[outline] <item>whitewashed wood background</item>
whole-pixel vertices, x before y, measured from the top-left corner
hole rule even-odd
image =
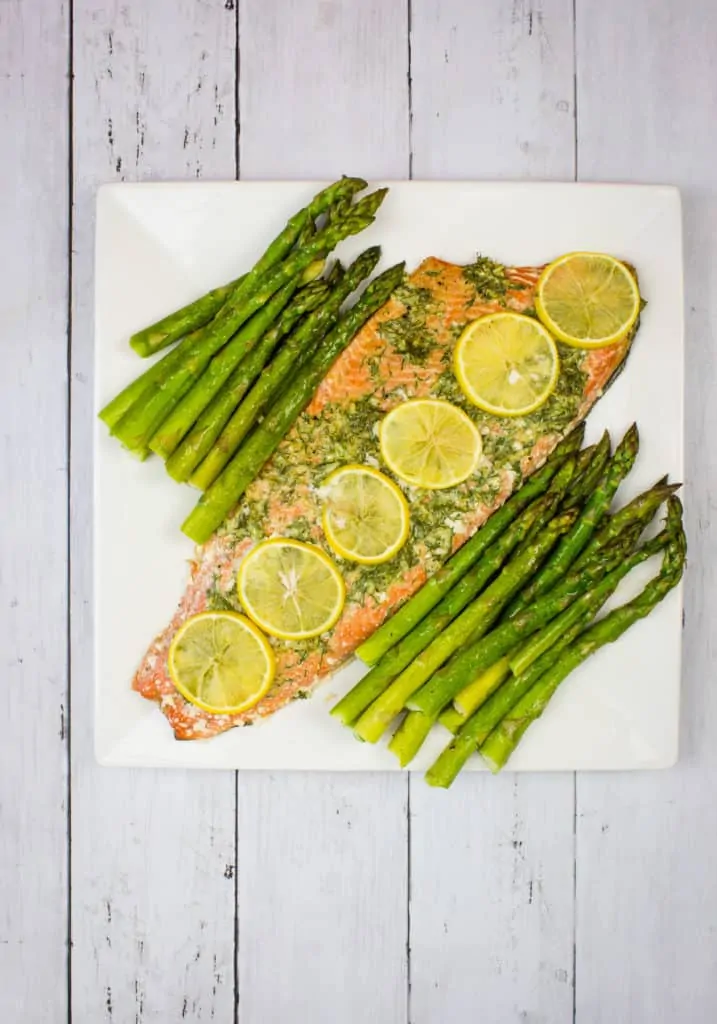
[[[713,0],[31,0],[0,0],[0,441],[2,456],[0,578],[3,675],[0,698],[0,1020],[5,1024],[139,1024],[213,1020],[223,1024],[433,1024],[481,1020],[493,1024],[710,1024],[717,1020],[717,685],[712,677],[717,613],[717,535],[710,519],[717,506],[717,275],[717,6]],[[334,177],[342,172],[381,177],[572,178],[677,183],[684,191],[687,274],[687,474],[691,566],[687,585],[682,755],[676,770],[656,774],[465,777],[446,796],[405,777],[201,773],[99,770],[92,755],[91,481],[93,226],[95,188],[108,180]]]

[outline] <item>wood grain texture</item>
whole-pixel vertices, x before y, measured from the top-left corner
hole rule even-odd
[[[405,781],[386,774],[367,775],[286,773],[240,773],[238,809],[239,833],[239,1008],[241,1024],[281,1024],[293,1020],[315,1024],[362,1024],[367,1021],[389,1024],[406,1021],[407,964],[406,960],[407,864]]]
[[[3,881],[0,915],[0,1020],[58,1022],[66,1020],[67,906],[67,639],[66,635],[67,459],[67,325],[68,139],[67,64],[69,29],[67,7],[52,0],[28,4],[15,0],[0,4],[0,135],[6,142],[6,158],[0,161],[0,223],[4,242],[0,251],[0,334],[4,367],[0,384],[0,431],[5,499],[0,510],[0,641],[3,669],[0,703],[4,737],[0,747],[0,875]]]
[[[386,178],[408,176],[409,140],[408,97],[408,9],[405,0],[286,0],[282,3],[244,0],[239,5],[240,77],[240,176],[250,178],[329,178],[342,173]]]
[[[708,0],[680,6],[665,0],[640,0],[627,6],[615,0],[597,5],[581,0],[577,4],[577,52],[579,131],[578,164],[580,177],[674,183],[682,188],[685,233],[687,357],[686,378],[686,514],[691,556],[686,585],[681,751],[679,766],[663,774],[581,775],[578,780],[577,883],[577,1019],[580,1024],[605,1024],[616,1021],[658,1024],[710,1024],[717,1011],[717,893],[714,862],[717,839],[717,747],[717,691],[714,686],[717,542],[713,517],[716,505],[717,457],[714,446],[717,330],[717,186],[714,139],[708,129],[717,115],[717,8]]]
[[[479,4],[461,0],[422,0],[412,5],[412,88],[414,176],[418,178],[515,179],[573,179],[574,134],[572,0],[491,0]]]
[[[449,794],[430,790],[419,775],[411,779],[410,971],[412,1024],[471,1019],[479,1006],[493,1024],[517,1021],[565,1024],[572,1020],[573,946],[574,783],[571,774],[494,779],[477,773],[459,780]],[[572,108],[573,73],[571,4],[565,0],[537,3],[432,2],[413,5],[411,49],[412,57],[413,165],[414,177],[572,178],[574,151]]]
[[[577,0],[578,168],[581,178],[672,182],[684,188],[687,275],[687,508],[692,560],[687,581],[682,752],[678,768],[660,774],[581,775],[574,836],[573,776],[465,777],[446,795],[404,777],[193,773],[100,770],[93,760],[91,574],[92,273],[95,188],[101,181],[235,176],[235,33],[240,27],[241,174],[246,177],[327,177],[344,172],[386,178],[408,175],[410,139],[414,177],[572,178],[575,171],[572,0],[419,0],[287,0],[75,0],[71,428],[72,902],[72,1014],[74,1023],[235,1020],[234,971],[240,981],[240,1024],[296,1021],[393,1024],[473,1020],[530,1024],[712,1024],[717,1004],[717,892],[714,885],[717,698],[712,684],[717,556],[714,435],[717,197],[711,129],[717,109],[717,16],[710,0],[678,6],[667,0]],[[59,1024],[68,1020],[67,938],[67,488],[68,106],[69,8],[66,0],[0,0],[0,127],[10,157],[0,162],[0,318],[5,368],[0,416],[6,490],[0,545],[5,736],[0,755],[0,870],[4,878],[0,938],[0,1020]]]
[[[573,929],[573,789],[571,776],[506,775],[497,778],[467,775],[458,779],[448,792],[429,790],[420,776],[411,778],[411,1024],[431,1024],[435,1021],[470,1020],[480,1010],[491,1023],[524,1022],[559,1024],[572,1021]]]
[[[406,779],[399,776],[239,773],[238,810],[239,862],[239,1011],[242,1024],[284,1024],[289,1018],[319,1024],[393,1024],[406,1020],[406,922],[407,900]],[[240,171],[242,177],[333,177],[345,172],[380,179],[408,176],[407,7],[396,0],[357,4],[344,0],[306,0],[280,4],[246,0],[240,5]]]
[[[234,121],[235,13],[221,5],[171,0],[151,3],[76,0],[74,7],[74,172],[72,408],[72,899],[72,1006],[74,1023],[234,1020],[235,779],[232,774],[103,770],[94,763],[92,746],[91,467],[93,303],[92,290],[95,189],[98,184],[116,179],[234,178],[235,126]],[[140,587],[143,567],[130,565]]]

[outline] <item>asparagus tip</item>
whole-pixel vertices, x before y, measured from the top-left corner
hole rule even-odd
[[[368,182],[362,178],[353,176],[343,175],[341,177],[341,181],[355,186],[356,191],[360,191],[368,186]]]

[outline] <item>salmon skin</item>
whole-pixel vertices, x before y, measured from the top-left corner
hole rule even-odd
[[[531,472],[541,465],[560,439],[583,419],[622,366],[632,339],[608,348],[585,351],[560,345],[561,373],[555,393],[541,409],[525,417],[498,418],[480,411],[465,400],[451,371],[453,346],[467,321],[504,309],[533,314],[534,290],[542,267],[505,267],[482,256],[467,267],[427,258],[356,336],[323,380],[310,404],[220,530],[196,552],[189,583],[171,622],[151,644],[134,678],[132,687],[145,698],[158,702],[179,740],[207,738],[270,715],[293,699],[304,696],[350,657],[353,651],[471,535]],[[174,687],[167,669],[167,654],[174,633],[188,617],[209,609],[241,610],[236,591],[236,572],[245,553],[259,541],[276,535],[318,544],[338,563],[346,583],[346,606],[335,628],[318,638],[299,642],[271,640],[277,659],[277,676],[270,692],[254,707],[238,715],[210,715],[184,700]],[[435,491],[404,488],[411,508],[411,534],[405,546],[392,561],[378,566],[361,566],[338,559],[327,546],[321,528],[321,483],[335,468],[348,463],[381,464],[376,426],[385,413],[406,399],[430,396],[448,399],[464,409],[482,432],[483,456],[474,476],[454,489]]]

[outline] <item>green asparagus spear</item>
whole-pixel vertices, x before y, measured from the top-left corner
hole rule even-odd
[[[586,500],[596,487],[604,472],[611,454],[611,446],[609,433],[605,431],[597,445],[592,450],[591,458],[579,476],[575,478],[572,486],[563,504],[563,509],[578,507]]]
[[[175,352],[168,355],[179,357],[168,364],[165,360],[158,361],[143,375],[135,380],[100,412],[100,417],[112,430],[146,389],[162,381],[170,366],[178,364],[185,356],[190,340],[197,337],[195,328],[180,344]],[[305,210],[297,215],[298,222],[304,220],[304,228],[299,230],[299,242],[308,230],[312,217],[332,203],[341,201],[343,195],[350,201],[351,195],[367,186],[362,179],[344,179],[315,196],[308,208],[308,218],[303,217]],[[181,318],[186,310],[179,310],[173,328],[172,315],[164,319],[162,331],[173,333],[172,341],[177,338],[189,331],[188,323]],[[156,324],[146,329],[148,343],[155,352],[164,347],[161,334],[154,331],[161,326]],[[276,247],[277,239],[269,248],[270,262],[282,248],[286,240],[279,236],[283,241]],[[243,288],[246,283],[246,274],[233,283]],[[295,230],[296,224],[290,222],[289,235]],[[224,301],[234,296],[232,292]],[[139,332],[136,338],[146,332]]]
[[[580,445],[584,431],[581,425],[559,444],[543,466],[532,475],[486,522],[433,577],[368,639],[356,651],[359,658],[370,666],[375,665],[384,654],[410,632],[433,609],[504,530],[534,499],[544,493],[563,459]]]
[[[314,262],[303,272],[276,293],[237,333],[220,352],[213,357],[202,374],[164,420],[149,442],[149,448],[167,460],[204,410],[221,390],[232,372],[253,350],[260,340],[262,351],[275,347],[265,340],[265,336],[272,334],[276,320],[299,286],[302,292],[292,301],[287,313],[290,321],[295,322],[300,314],[292,315],[291,308],[296,307],[305,313],[307,304],[311,306],[317,293],[316,289],[306,289],[324,269],[324,261]],[[300,238],[310,238],[312,233],[305,229]],[[318,284],[317,288],[320,294],[326,287]],[[280,336],[286,333],[282,324]]]
[[[446,713],[452,711],[457,718],[458,727],[501,685],[510,674],[510,664],[509,660],[513,652],[509,652],[484,671],[471,683],[458,693],[454,699],[453,708],[446,709]],[[455,728],[450,729],[454,732],[458,730]],[[443,714],[439,717],[443,720]]]
[[[364,678],[357,683],[332,710],[331,714],[349,726],[371,705],[370,712],[371,722],[382,723],[382,730],[403,707],[403,697],[387,692],[385,699],[378,700],[394,679],[429,645],[484,588],[500,569],[523,538],[536,522],[544,526],[554,513],[559,497],[547,494],[536,499],[514,520],[445,596],[398,644],[384,654]],[[374,727],[366,722],[367,729],[371,735]]]
[[[386,187],[364,197],[348,209],[344,217],[327,225],[313,236],[304,246],[294,252],[258,280],[257,286],[239,299],[232,297],[231,304],[240,323],[244,322],[293,276],[304,269],[318,257],[325,257],[340,241],[363,230],[373,222],[376,213],[388,191]]]
[[[523,676],[515,677],[507,669],[505,682],[494,690],[485,702],[481,703],[477,710],[468,717],[463,717],[458,721],[448,716],[453,709],[448,709],[441,717],[441,721],[447,718],[448,726],[456,735],[426,773],[426,781],[433,786],[447,788],[454,780],[468,759],[480,746],[515,704],[550,667],[557,662],[561,654],[583,631],[597,613],[597,608],[562,635],[553,648],[532,664]]]
[[[132,452],[140,454],[150,450],[149,446],[155,432],[175,405],[180,401],[207,366],[213,355],[228,341],[229,333],[226,326],[229,301],[208,326],[189,335],[155,366],[161,369],[157,379],[144,388],[134,402],[112,430],[113,434]],[[252,319],[239,330],[239,339],[233,349],[241,355],[252,347],[261,332],[257,327],[256,318]],[[281,301],[285,304],[288,287],[281,294]],[[152,367],[143,377],[149,376],[156,367]]]
[[[613,593],[623,578],[634,568],[664,548],[669,538],[668,530],[664,530],[660,534],[626,557],[602,579],[592,592],[583,595],[524,644],[510,658],[510,668],[514,675],[520,675],[538,658],[553,645],[558,636],[580,619],[586,606],[590,604],[591,593],[596,597],[605,594],[604,600]],[[581,573],[587,572],[589,567],[585,566]],[[590,565],[601,565],[598,561]]]
[[[358,192],[364,189],[367,184],[363,179],[343,177],[316,194],[306,208],[299,211],[288,221],[285,227],[269,246],[231,297],[231,303],[237,309],[243,301],[264,290],[278,264],[285,267],[285,259],[296,243],[300,247],[291,254],[295,257],[308,251],[318,235],[315,231],[313,222],[320,215],[342,200],[350,200]],[[293,270],[268,294],[264,291],[264,297],[248,315],[254,312],[295,274]],[[335,246],[335,242],[324,249],[319,245],[311,259],[324,255]],[[381,199],[375,207],[373,203],[366,204],[365,209],[374,213],[380,204]],[[309,259],[303,266],[308,266],[313,260]]]
[[[457,708],[455,704],[445,709],[439,717],[438,722],[455,735],[468,718],[467,714]],[[500,673],[499,681],[495,686],[489,685],[489,690],[491,694],[510,673],[507,663],[507,658],[503,658],[478,678],[486,677],[492,683],[493,671]],[[484,702],[484,698],[481,693],[478,706]]]
[[[195,331],[181,341],[177,347],[156,362],[147,370],[129,384],[106,405],[102,409],[98,415],[113,433],[116,426],[145,393],[149,394],[164,378],[170,368],[180,364],[190,346],[199,332]],[[146,454],[149,449],[137,449],[137,454]]]
[[[222,389],[202,413],[193,427],[167,461],[166,466],[168,474],[179,482],[186,482],[194,470],[211,449],[236,407],[262,371],[281,339],[290,333],[302,316],[311,312],[325,300],[330,291],[328,281],[315,281],[300,290],[269,331],[264,334],[257,345],[238,365]]]
[[[685,557],[684,534],[682,540],[673,542],[666,548],[661,571],[636,598],[613,611],[583,632],[562,654],[558,661],[548,670],[518,702],[482,744],[480,752],[493,772],[499,771],[506,763],[530,725],[540,717],[560,684],[572,671],[604,645],[615,642],[633,623],[648,615],[654,608],[678,583],[683,573]]]
[[[573,486],[575,487],[583,476],[585,471],[595,455],[597,445],[593,444],[584,448],[577,453],[577,460]],[[604,440],[605,434],[602,435]]]
[[[665,476],[651,488],[639,495],[629,503],[608,518],[604,525],[597,532],[575,563],[575,569],[579,568],[598,554],[601,549],[623,530],[628,523],[638,523],[644,529],[651,520],[658,507],[680,488],[681,484],[668,484]]]
[[[390,722],[411,697],[459,647],[476,640],[488,630],[511,597],[542,562],[559,538],[574,522],[575,512],[568,512],[555,517],[544,528],[531,549],[512,559],[494,581],[440,633],[412,661],[358,720],[354,728],[356,735],[369,742],[376,742]]]
[[[172,408],[181,398],[211,358],[248,319],[270,300],[273,295],[320,256],[324,256],[343,239],[362,230],[373,222],[375,212],[388,191],[384,189],[368,195],[354,205],[343,220],[320,231],[306,244],[261,278],[257,286],[249,295],[239,294],[245,287],[246,280],[226,303],[208,326],[188,338],[192,343],[183,361],[160,379],[151,391],[143,392],[138,400],[115,427],[114,434],[132,451],[144,450],[153,434]]]
[[[524,645],[518,644],[515,648],[477,676],[474,680],[466,685],[455,697],[453,702],[454,706],[442,713],[439,719],[450,731],[455,732],[467,719],[510,674],[510,659],[518,654]],[[616,549],[616,558],[618,562],[622,559],[624,549],[625,557],[637,542],[644,526],[639,523],[628,524],[604,549],[606,555],[620,537],[624,543]],[[571,578],[577,578],[580,571],[576,566],[563,583],[559,584],[541,600],[551,600],[565,588],[572,586]],[[603,565],[606,574],[613,566],[606,561]],[[602,561],[603,553],[599,552],[594,556]]]
[[[587,545],[607,512],[618,488],[633,466],[639,447],[639,436],[636,424],[632,424],[616,449],[604,476],[590,496],[575,526],[563,539],[542,569],[521,593],[508,610],[509,617],[515,614],[553,586],[565,573]]]
[[[574,477],[576,461],[576,455],[572,453],[564,458],[549,486],[549,491],[553,494],[560,494],[564,498]],[[526,535],[514,552],[514,557],[521,554],[531,546],[544,524],[538,521]]]
[[[309,316],[286,341],[281,349],[230,418],[214,445],[192,475],[190,483],[204,491],[211,485],[234,455],[250,430],[279,394],[284,384],[289,381],[310,355],[313,347],[336,323],[343,302],[373,270],[380,256],[380,248],[372,247],[359,256],[328,296],[324,303]]]
[[[627,543],[624,538],[617,538],[601,558],[584,567],[581,572],[572,574],[548,594],[527,607],[480,638],[462,648],[416,692],[406,702],[408,707],[436,717],[478,674],[486,670],[515,647],[517,643],[536,633],[553,620],[567,616],[578,617],[589,593],[596,587],[606,587],[608,579],[613,588],[632,566],[629,555],[634,540],[630,536]]]
[[[577,639],[587,635],[583,631],[597,613],[606,598],[602,595],[596,598],[585,612],[583,619],[575,623],[559,636],[554,645],[532,663],[522,675],[510,677],[464,724],[427,773],[426,779],[432,786],[449,787],[471,754],[482,745],[511,710],[560,659],[563,651],[570,647]],[[667,550],[675,550],[684,561],[684,536],[680,522],[681,516],[679,504],[670,509],[671,522],[667,525],[672,535]],[[608,621],[610,614],[597,625]],[[622,612],[626,605],[617,612]]]
[[[209,323],[231,294],[244,280],[244,275],[227,284],[214,289],[197,299],[131,336],[130,345],[140,357],[146,358],[167,347],[182,337]]]
[[[184,523],[182,529],[192,539],[199,543],[206,541],[228,515],[278,446],[286,433],[309,403],[318,385],[340,354],[367,319],[383,305],[403,279],[405,265],[401,263],[385,271],[371,282],[357,302],[341,319],[299,374],[291,386],[277,402],[232,461],[202,497],[199,503]]]
[[[429,716],[417,711],[410,711],[403,719],[388,745],[390,750],[398,757],[401,766],[405,767],[413,758],[420,748],[431,730],[434,720]]]
[[[339,200],[328,210],[328,222],[335,222],[345,216],[350,204],[350,200]]]
[[[313,220],[330,207],[337,206],[346,213],[353,195],[365,188],[367,183],[361,178],[343,178],[317,194],[308,206],[292,217],[280,234],[271,244],[251,272],[220,288],[215,289],[199,299],[133,335],[129,343],[139,355],[145,357],[161,350],[180,338],[207,324],[231,296],[234,301],[249,294],[254,288],[259,278],[284,258],[295,243],[300,245],[307,241],[313,232]]]
[[[367,187],[367,182],[360,178],[343,176],[342,178],[320,191],[311,201],[308,207],[309,220],[313,221],[324,212],[334,213],[337,206],[344,212],[349,209],[353,196]]]
[[[333,288],[338,285],[345,275],[345,269],[340,260],[335,260],[334,263],[326,277],[325,281],[328,286]]]
[[[299,284],[298,277],[293,279],[275,294],[267,304],[258,311],[208,363],[201,375],[163,421],[150,440],[148,448],[166,460],[174,451],[206,406],[221,389],[236,366],[248,355],[291,300]]]

